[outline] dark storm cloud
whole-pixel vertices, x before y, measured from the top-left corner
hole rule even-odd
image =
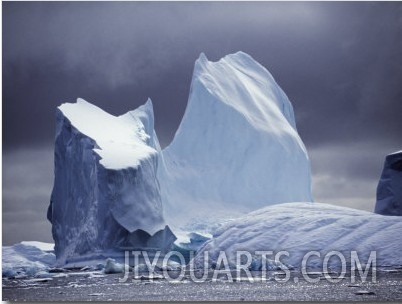
[[[3,36],[5,124],[15,130],[12,134],[5,132],[5,144],[25,143],[27,139],[50,141],[54,113],[49,108],[81,96],[115,114],[122,113],[143,103],[149,95],[154,101],[157,118],[157,130],[163,143],[167,144],[173,136],[185,107],[194,59],[203,51],[215,61],[227,53],[243,50],[249,53],[270,70],[288,94],[295,106],[300,130],[307,144],[320,144],[324,141],[353,141],[370,133],[371,137],[382,139],[385,131],[389,140],[401,139],[397,131],[402,127],[398,114],[402,109],[402,90],[400,85],[402,60],[401,7],[398,3],[145,3],[6,3],[4,7],[4,32]],[[32,124],[32,120],[40,121],[35,132],[24,132],[24,126]],[[22,126],[16,116],[29,123]],[[31,109],[22,114],[24,108]]]
[[[185,3],[147,2],[4,2],[3,10],[3,212],[16,212],[17,208],[27,210],[36,205],[37,214],[43,217],[50,192],[45,197],[46,190],[51,188],[51,172],[42,181],[41,191],[28,199],[27,191],[17,191],[33,184],[29,179],[30,173],[39,170],[33,162],[42,163],[42,171],[52,170],[51,146],[54,135],[54,109],[63,102],[72,102],[81,97],[116,115],[135,108],[151,97],[155,106],[156,130],[163,147],[170,142],[184,112],[190,85],[194,60],[204,51],[210,60],[217,60],[224,55],[241,50],[250,54],[270,71],[292,101],[299,131],[311,155],[315,198],[319,201],[334,202],[371,210],[375,196],[375,188],[385,154],[400,148],[402,123],[400,116],[402,112],[402,7],[401,3],[291,2],[189,2]],[[18,160],[11,157],[17,150],[25,155],[26,175],[22,169],[19,174],[11,170]],[[38,159],[30,146],[43,146],[48,156]],[[10,226],[3,226],[3,231],[11,230]]]
[[[191,3],[183,4],[149,3],[52,3],[16,4],[5,5],[4,22],[4,73],[10,75],[5,82],[5,100],[11,100],[5,106],[5,112],[15,115],[5,115],[6,125],[14,125],[19,134],[5,134],[5,143],[26,142],[26,136],[14,119],[18,115],[25,121],[42,118],[36,132],[30,132],[33,140],[49,140],[53,112],[44,110],[50,105],[54,107],[64,101],[73,101],[78,96],[84,97],[113,113],[117,114],[137,106],[149,96],[155,101],[157,119],[157,130],[163,144],[168,143],[177,127],[185,107],[194,61],[203,50],[211,59],[218,59],[224,55],[241,49],[252,54],[268,44],[272,45],[273,53],[281,50],[268,40],[280,42],[286,40],[281,34],[287,36],[298,33],[306,38],[304,32],[312,34],[314,30],[314,10],[297,4],[289,7],[282,4],[266,5],[248,4]],[[20,109],[28,106],[34,108],[35,119],[28,113],[24,116]],[[284,18],[281,13],[284,8],[288,16]],[[279,34],[277,28],[284,29]]]

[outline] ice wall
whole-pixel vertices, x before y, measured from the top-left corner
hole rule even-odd
[[[163,246],[169,247],[175,239],[170,230],[165,225],[162,212],[162,206],[158,182],[156,177],[158,162],[159,143],[153,128],[154,123],[152,103],[149,99],[146,104],[133,111],[116,117],[79,98],[76,103],[66,103],[60,106],[57,111],[55,150],[55,173],[54,186],[48,211],[48,218],[52,223],[52,232],[55,243],[55,252],[59,262],[63,263],[72,258],[94,252],[122,247],[135,246],[134,241],[145,234],[148,240],[159,231],[164,230],[166,239],[160,242]],[[143,244],[147,241],[142,237]]]
[[[386,215],[391,215],[402,216],[402,150],[394,153],[387,155],[382,173],[377,189],[377,199],[375,207],[375,213]]]

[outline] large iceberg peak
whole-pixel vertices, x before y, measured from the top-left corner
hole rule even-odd
[[[158,175],[162,181],[161,188],[168,223],[200,222],[217,218],[229,217],[271,204],[295,201],[312,201],[311,187],[310,164],[306,149],[296,130],[293,108],[288,98],[267,70],[250,56],[241,51],[224,57],[216,62],[209,61],[203,53],[195,63],[188,104],[182,121],[171,144],[163,150],[164,165],[158,167]]]
[[[265,130],[280,132],[295,132],[287,127],[288,123],[296,131],[296,126],[293,109],[292,105],[286,95],[276,82],[270,73],[262,65],[257,62],[249,55],[243,52],[236,53],[227,55],[215,63],[208,60],[202,52],[195,64],[192,85],[201,85],[218,101],[223,102],[237,111],[243,114],[244,116],[254,128]],[[271,125],[266,123],[267,119],[271,121]],[[190,95],[189,103],[194,100]],[[301,142],[300,147],[305,147]]]

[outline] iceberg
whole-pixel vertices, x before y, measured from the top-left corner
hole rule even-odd
[[[108,258],[105,265],[104,272],[105,274],[122,273],[126,270],[124,269],[129,269],[129,267],[128,265],[124,265],[117,262],[113,259],[112,258]]]
[[[377,199],[375,207],[375,213],[386,215],[402,216],[402,150],[394,153],[387,155],[385,161],[384,166],[380,180],[377,189]]]
[[[56,258],[53,250],[54,244],[45,243],[33,241],[24,241],[11,246],[2,246],[2,276],[6,278],[23,278],[29,276],[34,276],[40,273],[48,273],[48,271],[56,262]]]
[[[281,263],[269,259],[270,269],[279,269],[288,265],[299,266],[305,252],[315,250],[323,254],[334,248],[349,255],[352,249],[362,253],[364,259],[373,250],[377,251],[378,265],[401,264],[401,236],[394,233],[402,228],[400,220],[373,213],[312,202],[310,163],[306,148],[298,134],[291,102],[268,71],[247,54],[240,52],[225,57],[216,62],[210,62],[203,53],[195,63],[188,103],[183,119],[170,145],[161,150],[154,128],[153,106],[150,100],[135,110],[116,117],[81,99],[74,103],[65,103],[57,109],[55,149],[55,179],[48,214],[52,227],[57,265],[90,265],[86,262],[90,259],[95,263],[108,258],[110,271],[120,271],[123,250],[161,250],[164,254],[173,248],[182,252],[197,251],[196,263],[202,265],[203,252],[210,252],[210,265],[215,263],[220,251],[226,251],[232,266],[238,250],[255,251],[263,250],[288,251],[291,255]],[[394,205],[400,198],[400,153],[388,157],[379,188],[380,196],[376,208],[389,210],[381,214],[400,212],[400,205]],[[254,255],[252,265],[256,270],[262,267],[262,260]],[[316,266],[318,262],[311,259],[310,266]]]
[[[212,239],[206,242],[198,252],[194,260],[195,267],[202,268],[204,264],[204,252],[207,252],[209,266],[216,264],[220,252],[225,252],[228,259],[229,268],[236,268],[236,252],[241,251],[246,251],[253,255],[253,261],[259,257],[254,255],[256,251],[273,251],[272,255],[266,258],[273,260],[276,253],[287,250],[289,256],[282,256],[280,262],[286,265],[300,267],[304,256],[307,252],[316,251],[320,253],[322,259],[314,258],[307,259],[307,268],[321,268],[324,256],[333,250],[339,251],[345,258],[346,262],[350,262],[351,251],[356,251],[359,259],[362,263],[366,263],[372,251],[376,251],[376,260],[377,266],[391,266],[402,265],[402,235],[397,231],[402,231],[402,221],[397,217],[388,217],[365,211],[321,203],[286,203],[262,208],[234,220],[217,230]],[[337,258],[329,259],[329,266],[335,269],[341,267],[341,260]],[[260,270],[260,263],[250,265],[256,270]]]
[[[161,185],[161,193],[164,206],[164,214],[168,223],[179,237],[186,231],[204,234],[212,233],[223,222],[268,205],[296,201],[312,202],[310,164],[306,149],[297,132],[293,109],[290,101],[269,72],[250,56],[242,52],[226,56],[217,62],[208,61],[203,53],[195,63],[188,103],[184,116],[171,144],[162,151],[158,175]]]
[[[76,103],[65,103],[58,108],[56,116],[55,161],[55,176],[48,217],[52,224],[52,233],[55,243],[55,252],[58,263],[62,265],[87,254],[108,250],[138,246],[136,242],[140,239],[143,245],[149,244],[162,250],[169,250],[175,239],[171,231],[166,225],[163,214],[159,183],[157,177],[159,143],[154,130],[153,106],[150,99],[137,109],[117,117],[109,114],[82,99],[78,99]]]

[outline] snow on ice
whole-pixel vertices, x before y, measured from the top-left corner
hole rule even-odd
[[[208,251],[208,262],[210,266],[217,262],[220,250],[226,252],[230,268],[236,268],[236,251],[246,251],[253,254],[257,251],[273,251],[272,255],[266,258],[273,260],[276,253],[287,250],[289,257],[283,256],[280,261],[299,268],[305,254],[310,251],[319,251],[322,259],[314,258],[308,259],[307,267],[322,267],[322,260],[326,254],[333,250],[340,251],[347,261],[350,261],[351,251],[356,251],[360,259],[366,263],[372,250],[376,252],[377,266],[383,266],[402,265],[402,234],[397,232],[402,231],[402,222],[400,217],[388,217],[360,210],[320,203],[286,203],[262,208],[234,220],[224,226],[215,233],[213,238],[204,244],[195,258],[195,263],[199,268],[204,266],[204,251]],[[329,260],[330,266],[335,268],[340,266],[341,261],[337,257]]]

